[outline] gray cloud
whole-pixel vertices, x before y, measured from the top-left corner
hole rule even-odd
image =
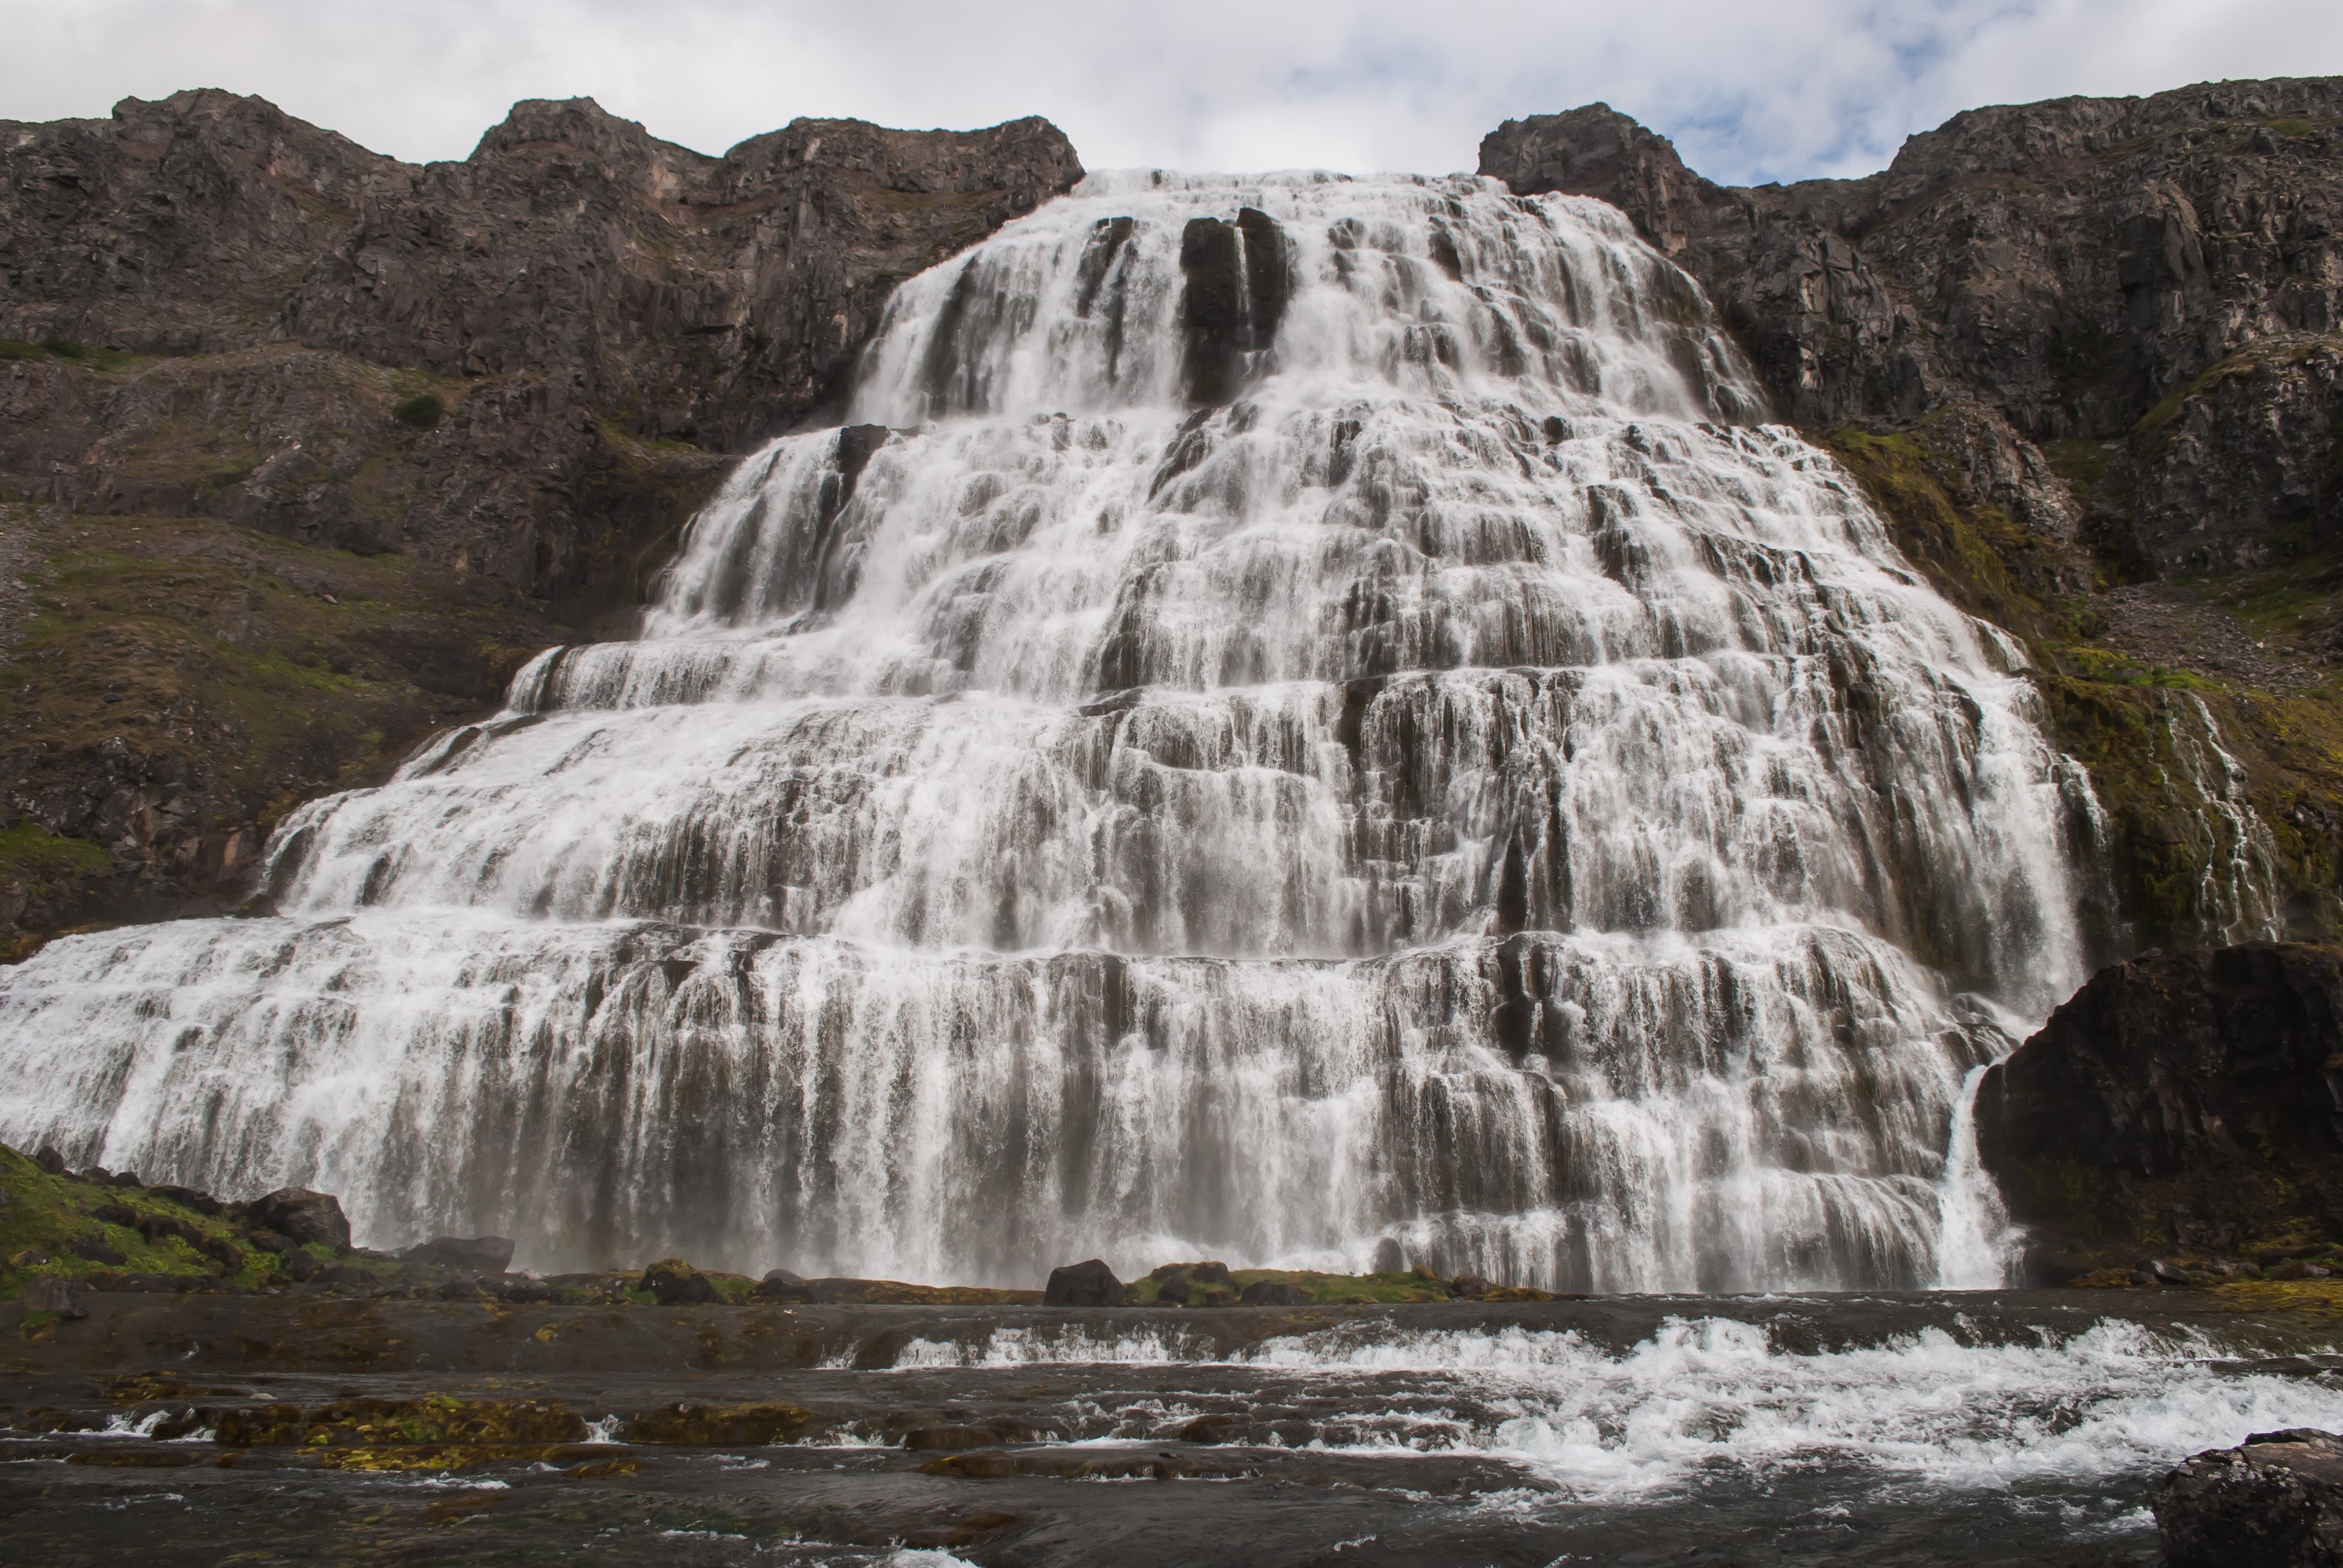
[[[2328,0],[1192,0],[1180,5],[1024,0],[985,5],[911,0],[815,5],[795,0],[0,0],[0,118],[103,116],[115,99],[207,85],[256,94],[372,147],[411,159],[460,157],[516,97],[588,95],[665,137],[711,152],[801,115],[857,116],[899,126],[975,126],[1040,112],[1066,128],[1089,165],[1250,169],[1302,166],[1443,172],[1473,166],[1479,136],[1502,120],[1603,99],[1674,136],[1694,167],[1730,182],[1865,172],[1883,166],[1904,136],[1967,106],[2071,94],[2146,93],[2208,78],[2343,73],[2343,8]]]

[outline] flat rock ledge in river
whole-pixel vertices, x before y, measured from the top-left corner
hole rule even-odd
[[[2153,1503],[2168,1568],[2320,1568],[2343,1563],[2343,1437],[2313,1429],[2299,1428],[2250,1436],[2235,1449],[2208,1451],[2186,1461],[2167,1477]]]

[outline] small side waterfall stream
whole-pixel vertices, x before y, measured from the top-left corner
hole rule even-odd
[[[1024,1285],[1093,1252],[1131,1271],[1177,1257],[1356,1269],[1394,1258],[1553,1288],[1659,1291],[1985,1283],[1979,1182],[1946,1162],[1966,1074],[2079,982],[2085,960],[2066,847],[2089,789],[2044,742],[2014,648],[1930,592],[1829,459],[1776,427],[1703,297],[1604,206],[1463,180],[1101,176],[900,289],[842,428],[780,438],[745,463],[692,528],[637,642],[553,650],[520,674],[500,717],[435,739],[390,784],[309,804],[282,824],[267,872],[281,917],[176,923],[65,939],[0,979],[0,1139],[237,1195],[295,1181],[343,1194],[362,1241],[498,1231],[540,1269],[686,1254],[705,1265]]]

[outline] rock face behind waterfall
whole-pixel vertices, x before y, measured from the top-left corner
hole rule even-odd
[[[2173,1250],[2247,1255],[2343,1239],[2343,954],[2300,944],[2257,944],[2180,954],[2152,954],[2103,970],[2015,1053],[1986,1073],[1975,1102],[1979,1158],[1998,1181],[2014,1217],[2031,1225],[2079,1265],[2129,1264],[2143,1254]]]
[[[2087,765],[2109,817],[2120,911],[2110,911],[2108,952],[2343,932],[2343,721],[2313,690],[2343,665],[2336,535],[2343,517],[2343,78],[2210,83],[2141,98],[2077,98],[1974,109],[1906,140],[1889,169],[1864,177],[1731,189],[1688,170],[1668,141],[1600,104],[1507,123],[1483,142],[1480,168],[1516,190],[1582,192],[1617,204],[1649,240],[1702,281],[1755,363],[1781,416],[1815,430],[1880,501],[1907,553],[1958,603],[2032,641],[2059,744]]]
[[[488,705],[528,653],[626,620],[684,523],[739,454],[836,399],[895,285],[1069,186],[1081,171],[1063,136],[1037,119],[963,134],[804,119],[711,157],[663,142],[585,100],[519,103],[464,161],[407,166],[238,95],[202,90],[118,104],[111,118],[0,126],[0,650],[25,630],[20,576],[55,606],[40,645],[7,655],[5,688],[25,699],[0,716],[0,835],[23,828],[0,858],[0,955],[57,925],[168,912],[191,895],[241,896],[266,822],[297,799],[387,771],[424,733]]]

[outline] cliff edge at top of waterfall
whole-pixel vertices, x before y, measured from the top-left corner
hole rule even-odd
[[[1706,288],[1785,417],[1809,428],[1870,490],[1909,554],[1956,603],[2027,639],[2056,739],[2087,767],[2114,826],[2112,860],[2122,907],[2108,930],[2108,954],[2272,935],[2329,938],[2343,932],[2343,729],[2332,697],[2343,685],[2343,77],[2202,84],[2139,98],[2074,98],[1974,109],[1907,140],[1890,167],[1868,177],[1722,187],[1687,169],[1669,141],[1601,104],[1506,123],[1482,143],[1480,168],[1518,192],[1563,191],[1609,200]],[[2239,804],[2267,827],[2275,907],[2241,920],[2216,891],[2227,852],[2206,827]],[[2209,724],[2225,740],[2210,772],[2189,767],[2190,732]]]
[[[0,125],[0,953],[15,958],[62,926],[166,914],[200,897],[238,898],[252,852],[279,814],[307,797],[381,777],[426,733],[489,707],[528,652],[615,629],[738,453],[833,401],[895,285],[1074,184],[1082,169],[1062,133],[1031,117],[980,131],[898,131],[848,120],[799,120],[711,157],[660,141],[588,100],[519,103],[466,160],[416,166],[376,154],[255,98],[205,89],[118,104],[109,119]]]
[[[2103,970],[2017,1050],[1985,1074],[1975,1102],[1978,1151],[2017,1219],[2038,1237],[2028,1268],[2040,1283],[2151,1258],[2234,1275],[2242,1261],[2276,1278],[2315,1277],[2335,1264],[2343,1232],[2343,1139],[2338,1139],[2338,1068],[2343,1065],[2343,953],[2305,944],[2255,944],[2177,954],[2155,952]]]

